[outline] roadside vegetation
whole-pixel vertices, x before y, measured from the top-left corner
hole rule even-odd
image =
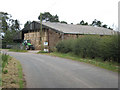
[[[101,37],[96,35],[95,36],[87,35],[86,36],[78,38],[79,39],[72,39],[60,41],[56,46],[57,50],[57,53],[53,53],[50,55],[53,55],[61,57],[70,59],[84,62],[90,63],[95,65],[101,67],[114,71],[118,71],[119,69],[118,58],[120,57],[119,52],[120,52],[119,50],[118,41],[118,37],[117,35],[111,36],[105,36]]]
[[[27,50],[17,49],[9,49],[9,51],[16,52],[29,52]]]
[[[120,69],[120,68],[117,62],[115,62],[103,61],[102,59],[98,58],[94,59],[86,58],[82,58],[79,56],[75,55],[72,53],[68,53],[64,54],[66,53],[53,52],[46,55],[56,56],[55,57],[57,56],[58,57],[59,57],[68,59],[82,62],[94,65],[98,67],[99,67],[109,70],[116,72],[118,72]]]
[[[23,78],[22,68],[20,62],[6,54],[0,54],[2,58],[1,64],[2,66],[2,74],[0,79],[1,81],[0,85],[1,83],[2,88],[24,88],[25,86],[25,80]]]
[[[42,54],[43,52],[43,54],[47,53],[45,54],[49,53],[44,51],[40,51],[36,54],[40,54],[38,53]]]
[[[70,53],[70,52],[76,55],[81,57],[82,58],[89,58],[93,59],[96,58],[100,58],[104,60],[102,61],[111,61],[118,62],[119,51],[118,46],[118,37],[117,35],[113,36],[104,36],[102,37],[98,36],[94,36],[86,35],[88,36],[81,37],[77,39],[75,39],[65,40],[58,43],[56,47],[58,52],[65,53]]]

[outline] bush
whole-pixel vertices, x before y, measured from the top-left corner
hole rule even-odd
[[[99,52],[100,56],[105,60],[103,61],[107,60],[111,61],[109,60],[118,61],[118,49],[119,51],[118,44],[118,36],[116,35],[112,36],[110,36],[101,38],[100,42],[99,43]]]
[[[116,61],[117,63],[119,54],[118,52],[120,52],[119,48],[118,47],[118,37],[117,35],[111,36],[105,36],[101,37],[97,35],[87,35],[83,37],[81,37],[79,38],[74,40],[70,39],[68,40],[64,40],[58,43],[56,47],[58,52],[65,53],[69,53],[69,52],[73,53],[78,56],[81,56],[83,58],[102,58],[105,62],[105,60],[112,61]]]
[[[58,43],[56,46],[58,52],[65,53],[72,52],[72,48],[74,43],[75,42],[71,39],[67,40],[64,40]]]
[[[97,55],[98,57],[98,41],[101,39],[97,36],[88,36],[90,35],[77,39],[75,44],[74,45],[73,50],[74,54],[81,56],[84,58],[86,57],[95,58]]]

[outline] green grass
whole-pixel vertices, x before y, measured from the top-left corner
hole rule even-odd
[[[9,49],[9,51],[16,52],[29,52],[27,50],[23,50],[17,49]]]
[[[8,62],[8,60],[10,57],[10,56],[6,54],[2,54],[1,56],[2,60],[1,64],[2,66],[2,72],[4,68],[7,64]]]
[[[2,73],[6,73],[5,74],[9,72],[6,70],[4,70],[5,66],[8,64],[8,60],[10,57],[10,56],[6,54],[1,54],[0,52],[0,59],[3,59],[1,60],[0,61],[0,72],[1,70],[0,75],[0,88],[2,85]]]
[[[0,71],[0,87],[2,87],[2,73]]]
[[[19,77],[18,76],[19,82],[19,86],[20,88],[24,88],[23,76],[22,67],[19,61],[15,61],[17,62],[17,66],[15,68],[19,69],[18,70],[18,75]],[[8,63],[9,60],[14,58],[10,56],[5,54],[0,54],[0,55],[2,58],[2,73],[7,74],[8,72],[9,71],[5,69],[4,71],[4,68]],[[1,77],[2,77],[0,72],[0,86],[2,86],[2,81]],[[12,78],[14,78],[13,76]],[[0,67],[0,69],[1,69],[1,68]],[[9,75],[10,77],[10,74]]]
[[[17,65],[19,78],[19,80],[20,78],[19,83],[20,88],[22,88],[24,87],[23,76],[22,67],[19,61],[17,61],[18,63],[18,67]]]
[[[65,58],[73,60],[82,62],[91,64],[96,66],[99,67],[109,70],[116,72],[118,72],[120,69],[120,68],[117,62],[110,62],[106,61],[106,62],[98,58],[99,59],[90,59],[88,58],[84,59],[71,53],[63,54],[65,53],[52,52],[54,53],[46,54],[48,55],[57,56],[58,57]]]
[[[43,53],[49,53],[44,51],[40,51],[36,54],[43,54],[41,53],[45,54]]]

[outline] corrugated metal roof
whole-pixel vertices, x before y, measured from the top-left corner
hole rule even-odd
[[[82,25],[78,25],[68,24],[60,23],[46,22],[42,22],[42,24],[46,26],[54,29],[64,33],[75,34],[92,34],[107,35],[112,35],[116,32],[113,30],[112,30],[100,27],[88,26]],[[37,21],[36,21],[34,22],[41,23]]]

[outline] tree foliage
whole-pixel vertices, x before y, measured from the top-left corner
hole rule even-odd
[[[16,19],[17,20],[12,20],[11,23],[12,23],[10,27],[12,31],[13,30],[17,30],[15,31],[20,30],[20,24],[18,20]]]
[[[56,14],[57,15],[53,15],[49,12],[43,12],[45,13],[41,13],[38,17],[39,21],[41,16],[42,16],[42,21],[57,22],[63,23],[66,24],[68,23],[65,21],[60,21],[59,18],[60,17]]]
[[[61,23],[68,24],[66,23],[68,22],[64,21],[59,22]]]
[[[102,24],[102,27],[107,28],[108,25],[104,24],[103,26]]]
[[[24,27],[25,27],[31,23],[31,21],[27,21],[24,25]]]
[[[42,22],[43,21],[56,22],[59,22],[59,18],[57,14],[55,15],[53,15],[48,12],[45,12],[40,15],[38,17],[39,21],[42,14]]]
[[[101,27],[103,22],[102,22],[98,20],[94,19],[94,22],[93,20],[91,25],[93,26],[96,26]]]
[[[10,30],[6,31],[5,36],[4,34],[3,42],[7,43],[8,44],[13,43],[14,36],[16,35],[16,31],[15,30],[13,31],[8,31]]]
[[[104,23],[99,20],[95,19],[91,22],[93,23],[89,25],[92,26],[100,27],[107,28],[111,30],[114,30],[111,28],[107,26],[109,25],[104,24],[102,24]]]
[[[83,19],[80,23],[80,25],[88,25],[88,22],[84,22],[84,21]]]
[[[116,61],[117,63],[118,59],[118,56],[120,56],[119,53],[120,52],[118,42],[118,37],[117,35],[111,36],[105,36],[101,37],[96,35],[95,36],[87,35],[86,36],[78,38],[78,39],[73,40],[69,39],[71,40],[66,40],[59,42],[56,46],[58,52],[65,53],[70,53],[70,52],[83,58],[101,58],[105,61]]]
[[[2,26],[0,27],[2,27],[2,31],[4,34],[3,38],[3,42],[9,42],[7,43],[13,42],[13,39],[15,35],[15,32],[18,32],[20,29],[20,23],[17,19],[15,20],[11,18],[13,17],[9,14],[5,12],[0,12],[0,17],[2,18],[0,18],[2,22]]]
[[[3,32],[6,32],[8,30],[9,26],[10,25],[6,22],[9,20],[9,15],[8,17],[9,14],[4,12],[0,12],[0,17],[2,18],[0,18],[2,22],[2,27],[1,25]]]
[[[9,14],[4,12],[0,12],[0,14],[2,18],[1,17],[2,23],[2,29],[4,33],[8,30],[17,30],[15,31],[20,30],[20,23],[17,19],[15,20],[11,18],[13,17]]]

